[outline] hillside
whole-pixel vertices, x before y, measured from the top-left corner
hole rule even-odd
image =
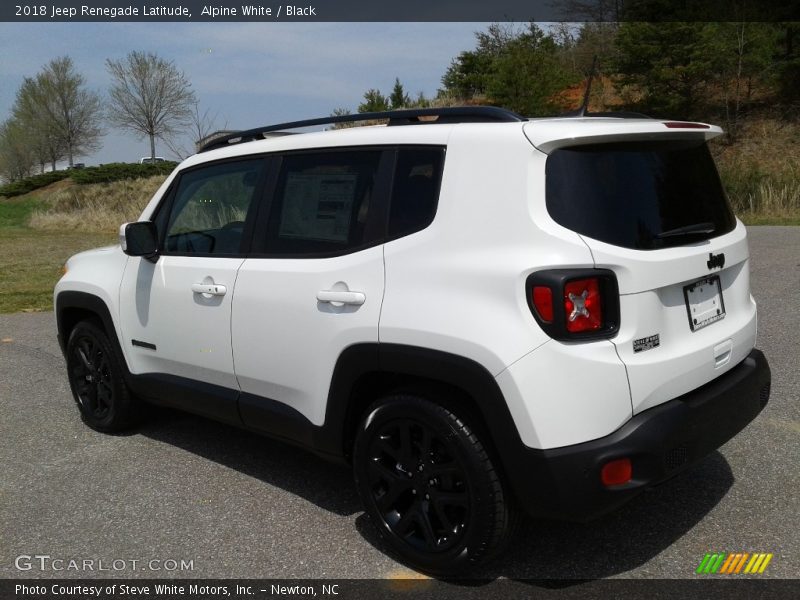
[[[22,311],[52,310],[53,287],[62,274],[62,267],[70,256],[84,250],[116,243],[119,224],[136,219],[146,203],[163,180],[165,176],[156,176],[147,179],[129,180],[105,184],[92,184],[80,185],[66,179],[52,183],[31,193],[8,199],[0,197],[0,271],[3,277],[3,290],[0,294],[0,313]]]
[[[67,181],[60,181],[20,197],[18,201],[36,202],[36,208],[31,212],[27,225],[36,230],[53,231],[66,229],[81,231],[116,233],[121,223],[136,220],[150,199],[166,177],[160,174],[149,178],[129,179],[109,183],[89,184],[77,184]]]

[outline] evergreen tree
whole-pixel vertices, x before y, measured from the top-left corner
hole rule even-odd
[[[410,97],[405,92],[403,86],[398,78],[396,78],[392,91],[389,97],[389,103],[392,109],[397,109],[409,106],[411,103]]]
[[[364,101],[358,107],[358,113],[375,112],[382,112],[390,109],[390,101],[377,89],[371,89],[364,93]]]

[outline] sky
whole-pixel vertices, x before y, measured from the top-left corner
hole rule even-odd
[[[25,76],[33,76],[53,58],[69,55],[89,87],[105,97],[110,81],[104,65],[107,58],[120,59],[133,50],[152,52],[175,63],[187,76],[200,102],[200,111],[209,110],[220,128],[245,129],[276,123],[329,115],[338,106],[355,111],[366,89],[378,88],[387,96],[398,76],[409,94],[435,95],[448,64],[460,52],[475,47],[475,32],[487,29],[485,23],[72,23],[0,23],[0,121],[9,117],[16,92]],[[90,165],[117,162],[134,162],[149,154],[149,141],[129,132],[108,128],[101,151],[75,160]],[[173,157],[162,141],[157,143],[157,156]]]

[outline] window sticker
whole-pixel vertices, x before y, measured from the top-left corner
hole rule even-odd
[[[344,242],[348,240],[358,174],[346,173],[314,173],[290,172],[287,176],[284,193],[284,201],[278,237],[310,239],[326,241]]]

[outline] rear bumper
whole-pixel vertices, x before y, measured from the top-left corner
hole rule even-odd
[[[701,459],[733,437],[755,418],[767,403],[770,391],[771,373],[766,359],[761,351],[753,350],[741,363],[720,377],[691,392],[638,414],[612,434],[593,441],[549,450],[538,450],[525,447],[506,469],[521,505],[534,515],[585,521],[613,510],[626,502],[646,488],[662,482]],[[624,457],[630,458],[632,465],[632,480],[625,484],[609,488],[602,485],[599,472],[607,461]]]

